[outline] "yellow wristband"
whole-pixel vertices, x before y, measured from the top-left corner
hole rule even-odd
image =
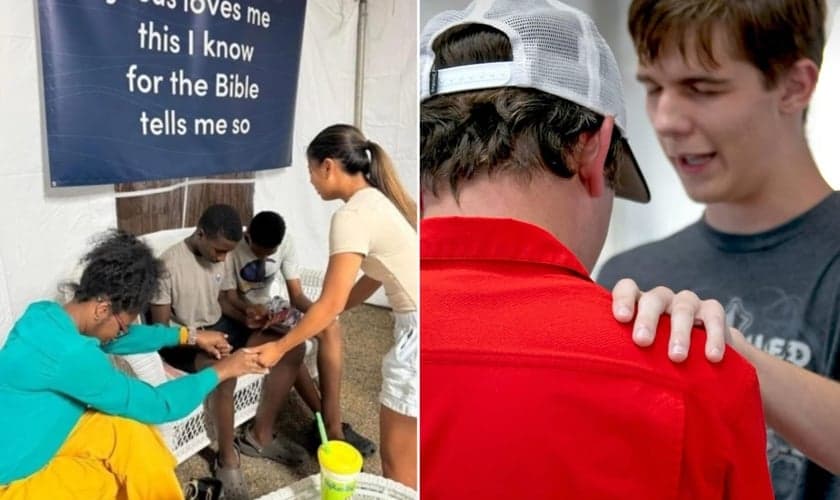
[[[179,334],[179,345],[184,345],[188,343],[189,335],[189,331],[187,327],[183,325],[180,329]]]

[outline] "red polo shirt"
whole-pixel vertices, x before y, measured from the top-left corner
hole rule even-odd
[[[772,498],[765,452],[765,429],[755,370],[731,349],[720,364],[709,363],[703,356],[703,330],[694,331],[690,359],[679,365],[667,358],[668,317],[660,323],[656,343],[650,348],[639,348],[631,342],[631,328],[612,319],[610,293],[592,282],[577,258],[554,237],[538,227],[515,220],[470,218],[434,218],[421,221],[421,491],[424,499],[746,499]]]

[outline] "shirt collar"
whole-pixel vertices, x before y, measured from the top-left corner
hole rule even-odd
[[[515,219],[469,217],[434,217],[421,220],[421,260],[450,260],[469,259],[473,260],[525,262],[555,266],[590,280],[589,274],[575,255],[550,233],[537,226]]]

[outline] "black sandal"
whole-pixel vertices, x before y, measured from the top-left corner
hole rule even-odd
[[[260,446],[253,435],[250,428],[246,428],[240,437],[236,437],[236,443],[241,452],[246,455],[259,458],[264,458],[279,462],[289,466],[298,466],[303,463],[307,455],[306,450],[296,443],[281,435],[277,435],[270,443],[264,446]]]
[[[346,422],[342,422],[342,429],[344,436],[344,441],[350,444],[358,450],[364,458],[372,456],[376,451],[376,445],[369,439],[363,436],[354,430],[350,424]],[[313,421],[313,424],[308,431],[306,440],[307,448],[313,455],[317,454],[317,449],[321,444],[320,435],[317,426],[317,422]]]

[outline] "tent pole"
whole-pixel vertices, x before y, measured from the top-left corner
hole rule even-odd
[[[365,46],[367,18],[367,0],[359,0],[356,48],[355,94],[354,107],[354,125],[358,128],[362,129],[363,114],[364,80]]]

